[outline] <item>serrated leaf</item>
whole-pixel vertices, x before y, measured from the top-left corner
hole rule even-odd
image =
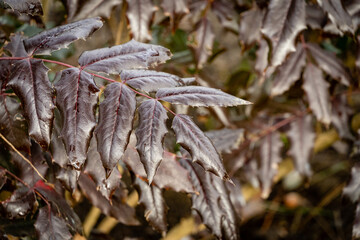
[[[63,122],[63,128],[61,133],[70,163],[74,168],[79,169],[85,162],[92,132],[96,124],[95,117],[95,109],[97,105],[99,89],[97,87],[92,76],[88,73],[75,68],[70,68],[63,71],[59,80],[56,84],[55,82],[55,87],[57,94],[57,98],[56,102],[62,116]]]
[[[271,191],[271,187],[275,176],[277,172],[278,164],[281,160],[280,153],[282,145],[279,134],[278,132],[274,132],[265,136],[261,142],[260,147],[260,159],[261,165],[258,173],[258,177],[261,183],[262,195],[263,198],[267,198]]]
[[[192,158],[193,162],[200,164],[206,171],[209,171],[225,180],[229,180],[228,175],[223,167],[222,160],[211,141],[209,139],[196,125],[189,116],[181,114],[177,114],[173,120],[172,127],[176,135],[177,142],[186,149],[190,151]]]
[[[103,168],[100,155],[97,150],[98,146],[96,138],[92,137],[87,155],[87,160],[85,166],[84,172],[91,176],[95,183],[97,188],[105,198],[110,199],[116,188],[118,188],[120,184],[121,180],[121,175],[117,167],[115,166],[111,169],[111,173],[107,172],[105,168]]]
[[[297,44],[296,52],[290,54],[288,58],[277,70],[276,76],[275,76],[272,88],[271,89],[271,95],[274,96],[279,95],[283,93],[289,89],[293,83],[300,79],[302,70],[304,68],[306,61],[306,57],[305,52],[301,44]]]
[[[343,188],[343,194],[350,198],[353,203],[358,202],[360,198],[360,180],[359,182],[360,176],[360,165],[359,163],[355,163],[351,170],[351,179],[347,186]]]
[[[233,207],[230,200],[228,191],[226,188],[225,184],[222,180],[207,172],[204,172],[199,166],[192,164],[190,160],[181,158],[180,163],[189,171],[191,180],[195,189],[198,194],[192,194],[192,206],[200,215],[205,225],[220,239],[239,239],[238,229],[237,228],[237,222]]]
[[[182,104],[194,106],[233,106],[251,104],[250,102],[241,99],[221,91],[221,90],[210,88],[198,86],[184,86],[186,87],[168,88],[162,88],[157,91],[156,98],[160,100],[166,101],[175,104]]]
[[[331,123],[331,113],[330,96],[328,91],[329,85],[324,79],[322,71],[312,64],[308,63],[305,70],[304,75],[304,79],[303,88],[306,93],[308,97],[310,107],[313,111],[318,120],[322,122],[327,125]]]
[[[43,11],[42,7],[41,2],[40,0],[1,0],[4,2],[8,4],[13,10],[18,12],[20,13],[24,13],[34,15],[43,15]]]
[[[255,6],[249,10],[244,12],[240,14],[240,23],[239,34],[239,38],[242,43],[243,44],[248,45],[252,43],[260,41],[261,37],[261,28],[263,23],[263,19],[266,11]]]
[[[212,53],[213,42],[214,42],[215,37],[210,21],[205,17],[200,20],[200,21],[196,31],[195,37],[196,41],[194,49],[195,47],[195,56],[197,64],[197,68],[201,69],[206,62],[209,57]]]
[[[98,29],[102,27],[103,24],[100,18],[90,18],[92,19],[87,19],[54,28],[40,33],[28,39],[24,39],[25,50],[31,55],[48,55],[52,52],[62,48],[66,48],[69,44],[79,39],[84,39],[90,36],[94,32]]]
[[[156,172],[162,159],[163,151],[163,146],[162,144],[164,136],[167,132],[166,124],[165,123],[167,118],[167,112],[160,102],[154,99],[151,99],[144,102],[140,105],[138,109],[139,115],[139,125],[136,131],[137,142],[136,147],[140,155],[140,159],[144,166],[148,177],[149,183],[152,182]]]
[[[175,75],[169,74],[164,72],[160,72],[147,70],[123,70],[120,76],[122,81],[137,89],[142,90],[146,92],[151,92],[156,91],[161,88],[175,87],[185,85],[183,79]],[[185,79],[185,81],[189,81],[189,79]]]
[[[145,218],[154,228],[163,233],[165,233],[167,228],[166,217],[167,208],[164,200],[162,194],[162,190],[154,185],[150,185],[138,178],[135,178],[134,184],[136,188],[139,193],[139,202],[145,206]]]
[[[349,85],[351,81],[351,77],[350,76],[344,67],[342,63],[335,55],[335,54],[328,52],[324,50],[317,45],[310,43],[306,43],[306,47],[310,52],[310,53],[317,63],[319,67],[333,78],[336,79],[340,80],[341,83],[347,86]]]
[[[241,143],[244,139],[244,129],[236,129],[222,128],[224,129],[217,130],[213,130],[205,132],[206,136],[211,140],[219,153],[231,153],[231,151],[238,148]]]
[[[281,64],[284,60],[286,56],[290,52],[295,51],[294,41],[298,33],[306,28],[305,19],[305,1],[301,0],[290,0],[286,1],[278,0],[272,0],[269,5],[269,9],[266,15],[263,28],[262,33],[270,39],[272,43],[272,47],[271,62],[272,66],[277,66]]]
[[[56,107],[54,111],[54,117],[55,115],[54,121],[52,135],[50,146],[50,150],[52,158],[52,161],[59,165],[62,168],[66,168],[69,162],[69,161],[65,147],[64,143],[61,137],[62,124],[61,117],[59,110]]]
[[[307,115],[303,117],[300,117],[295,121],[290,124],[290,130],[288,131],[288,135],[291,141],[290,152],[294,159],[296,169],[300,173],[310,177],[311,173],[311,168],[309,163],[309,159],[313,148],[315,139],[315,135],[314,130],[312,124],[312,115]]]
[[[135,210],[122,202],[125,200],[119,199],[117,200],[114,195],[112,200],[112,204],[98,191],[96,190],[96,186],[89,176],[85,175],[86,174],[81,174],[79,178],[79,184],[82,190],[87,197],[93,205],[97,207],[106,215],[111,216],[115,218],[120,222],[126,225],[135,226],[140,224],[135,217]],[[123,189],[118,189],[121,190]]]
[[[9,199],[6,200],[1,203],[8,218],[12,219],[17,218],[24,218],[34,210],[35,206],[35,196],[33,191],[30,191],[28,187],[22,187],[15,190]]]
[[[142,43],[132,40],[129,42],[122,45],[114,46],[110,48],[103,48],[85,52],[80,56],[79,60],[79,64],[85,69],[112,74],[120,74],[122,70],[127,69],[142,69],[157,65],[164,62],[170,58],[171,54],[169,50],[165,48],[160,46]]]
[[[168,188],[172,189],[178,192],[194,192],[191,182],[189,180],[189,176],[187,171],[182,167],[180,165],[176,159],[176,157],[174,154],[164,151],[161,162],[154,178],[153,183],[161,189]],[[144,168],[140,160],[140,157],[138,153],[135,148],[136,140],[135,136],[133,133],[130,138],[129,144],[124,154],[123,160],[130,169],[138,176],[145,179],[147,176]]]
[[[79,0],[66,0],[66,5],[68,12],[68,19],[72,21],[91,17],[95,17],[100,16],[108,18],[110,17],[111,11],[115,6],[121,4],[123,0],[92,0],[82,1],[79,5]]]
[[[132,129],[133,120],[136,108],[136,94],[127,86],[121,83],[110,83],[104,91],[105,99],[100,105],[99,110],[99,121],[97,126],[95,129],[95,135],[97,139],[97,147],[100,154],[102,163],[108,173],[110,173],[115,166],[120,160],[125,150],[129,140],[130,133]]]
[[[68,240],[72,239],[72,235],[70,233],[65,221],[61,218],[57,216],[51,211],[48,210],[50,209],[47,206],[40,208],[38,216],[34,225],[37,232],[40,240]]]
[[[151,36],[149,32],[150,23],[153,15],[156,9],[151,0],[127,0],[128,5],[127,16],[129,20],[132,34],[133,38],[138,41],[143,42],[151,40]]]
[[[323,8],[325,12],[327,12],[330,19],[337,26],[340,31],[345,32],[349,32],[354,33],[354,28],[351,17],[347,11],[343,6],[342,2],[337,0],[317,0],[318,4]]]

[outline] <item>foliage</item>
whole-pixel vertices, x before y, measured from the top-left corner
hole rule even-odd
[[[310,238],[340,238],[351,235],[351,230],[340,233],[333,222],[340,221],[321,208],[338,198],[348,178],[318,186],[318,192],[308,197],[291,191],[306,191],[304,180],[314,190],[326,163],[330,170],[340,165],[337,174],[351,174],[351,180],[343,190],[352,202],[353,238],[359,238],[359,166],[354,162],[358,157],[359,102],[357,76],[360,66],[360,55],[357,34],[360,4],[355,0],[289,1],[209,0],[165,0],[161,1],[141,0],[95,0],[85,1],[25,0],[17,1],[3,0],[1,13],[0,108],[1,157],[0,162],[1,212],[0,231],[3,237],[12,236],[46,239],[99,238],[98,233],[93,227],[99,217],[96,209],[106,216],[97,229],[105,234],[117,231],[122,238],[171,238],[179,230],[176,239],[191,235],[195,238],[214,236],[220,239],[251,239],[257,235],[269,239],[293,239],[314,222],[319,222],[323,231],[308,232]],[[273,219],[290,219],[281,215],[282,208],[289,215],[295,215],[293,225],[280,227]],[[258,222],[263,222],[259,232],[242,230]],[[111,218],[122,224],[115,228],[105,226]],[[193,219],[191,230],[184,230],[185,219]]]

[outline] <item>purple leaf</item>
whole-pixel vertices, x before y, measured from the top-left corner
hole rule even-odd
[[[99,208],[105,215],[111,216],[115,218],[120,222],[124,224],[132,226],[139,225],[138,221],[135,217],[135,210],[122,202],[125,200],[113,198],[112,200],[112,204],[98,191],[96,189],[96,184],[92,181],[90,177],[85,174],[81,174],[79,178],[79,184],[86,197],[89,199],[94,206]],[[118,189],[122,191],[122,189]]]
[[[244,129],[236,129],[222,128],[224,129],[217,130],[213,130],[205,132],[206,136],[211,140],[219,153],[231,153],[231,151],[237,149],[241,143],[244,139]]]
[[[29,190],[30,189],[26,187],[22,187],[17,189],[13,192],[13,193],[10,198],[2,202],[2,206],[8,218],[12,219],[17,218],[24,218],[34,210],[35,206],[35,196],[33,191]]]
[[[51,211],[48,210],[50,209],[47,206],[40,208],[38,216],[34,225],[37,232],[40,240],[68,240],[72,239],[72,235],[70,233],[66,223],[65,220],[56,215]]]
[[[149,32],[149,28],[152,17],[154,13],[157,9],[153,4],[151,0],[127,0],[128,5],[127,16],[129,20],[132,34],[133,38],[138,41],[143,42],[151,40],[151,36]]]
[[[62,124],[61,117],[59,110],[56,108],[54,112],[55,117],[54,120],[52,135],[50,146],[51,155],[52,157],[52,161],[56,163],[62,168],[67,168],[69,161],[65,147],[64,143],[61,137]]]
[[[128,84],[134,88],[142,90],[146,92],[151,92],[156,91],[161,88],[173,87],[177,87],[185,84],[182,78],[175,75],[169,74],[164,72],[160,72],[147,70],[123,70],[120,75],[123,82]],[[184,79],[188,81],[189,79]]]
[[[159,89],[156,95],[157,99],[169,102],[175,104],[182,104],[194,106],[233,106],[251,104],[250,102],[241,99],[221,91],[221,90],[210,88],[198,86],[184,86],[186,87],[169,88],[165,88]]]
[[[137,142],[136,149],[139,151],[140,159],[144,166],[148,177],[149,183],[152,182],[156,172],[162,159],[163,152],[163,148],[162,144],[164,136],[167,132],[166,124],[165,123],[167,118],[167,112],[164,108],[161,103],[154,99],[151,99],[144,102],[140,105],[138,109],[139,113],[139,125],[136,131]]]
[[[201,19],[197,28],[195,37],[196,41],[195,46],[195,56],[197,64],[197,68],[201,69],[206,62],[208,58],[212,53],[213,42],[214,42],[215,37],[210,21],[206,18],[205,17]]]
[[[280,151],[281,151],[282,144],[280,140],[279,132],[274,132],[265,136],[262,141],[260,147],[260,153],[261,165],[258,174],[259,179],[261,184],[262,194],[262,198],[267,198],[271,192],[271,188],[274,177],[277,172],[278,163],[281,161]]]
[[[322,8],[317,5],[309,3],[307,3],[306,6],[306,23],[310,28],[315,29],[322,29],[326,21],[326,15],[322,9]]]
[[[288,135],[291,141],[290,152],[294,159],[296,169],[300,173],[310,177],[311,173],[311,168],[309,163],[309,159],[313,148],[315,139],[315,135],[312,124],[312,115],[307,115],[303,117],[300,117],[295,121],[290,124],[290,130],[288,131]]]
[[[119,74],[122,70],[127,69],[142,69],[157,65],[164,62],[170,58],[171,54],[169,50],[163,47],[155,45],[141,43],[134,40],[131,41],[122,45],[114,46],[110,48],[103,48],[85,52],[80,56],[79,60],[79,64],[85,69],[112,74]]]
[[[71,166],[66,166],[58,169],[55,174],[56,174],[56,179],[58,179],[62,184],[70,193],[74,194],[77,189],[77,184],[80,173],[81,172],[77,170],[72,168]]]
[[[111,171],[120,160],[125,150],[128,143],[136,107],[135,93],[127,86],[121,83],[110,83],[104,91],[105,99],[100,105],[99,110],[99,121],[97,126],[95,129],[95,135],[97,139],[98,150],[100,154],[102,163],[106,170],[109,174]]]
[[[54,28],[40,33],[28,39],[25,39],[24,42],[25,48],[30,55],[48,55],[52,52],[62,48],[66,48],[69,44],[79,39],[84,39],[90,36],[94,32],[98,29],[102,27],[103,24],[100,18],[90,18],[92,19],[87,19]]]
[[[329,85],[324,79],[322,71],[318,68],[310,63],[308,63],[305,70],[304,75],[304,80],[303,87],[308,97],[310,107],[313,111],[318,120],[322,122],[327,125],[331,123],[331,113],[330,96],[328,91]]]
[[[229,180],[228,175],[223,167],[222,160],[211,141],[209,139],[196,125],[189,116],[181,114],[177,114],[173,120],[172,127],[176,135],[177,142],[191,153],[192,158],[193,162],[200,164],[206,171],[209,171],[225,180]]]
[[[265,39],[261,39],[260,41],[258,50],[256,52],[256,58],[255,69],[260,75],[264,74],[269,64],[268,59],[268,57],[270,49],[268,44],[266,40]]]
[[[263,19],[265,14],[264,10],[257,7],[256,7],[251,8],[251,9],[240,14],[240,23],[239,34],[239,38],[242,43],[243,44],[248,45],[254,42],[259,42],[261,38],[261,30]]]
[[[13,10],[18,12],[20,13],[24,13],[34,15],[43,15],[43,11],[42,7],[41,2],[40,0],[4,0],[4,2],[10,6]]]
[[[347,86],[351,83],[351,78],[339,59],[335,56],[335,54],[328,52],[324,50],[317,45],[311,43],[307,43],[306,45],[307,49],[308,49],[320,68],[332,77],[332,78],[340,80],[341,83]]]
[[[88,146],[90,142],[91,134],[96,124],[95,117],[95,109],[97,105],[99,90],[93,80],[93,77],[88,73],[75,68],[70,68],[63,71],[62,72],[60,79],[55,85],[57,96],[57,105],[61,113],[63,121],[63,128],[61,134],[64,141],[68,157],[71,165],[79,170],[86,160]]]
[[[167,227],[166,220],[166,216],[167,208],[165,202],[163,198],[161,189],[153,185],[149,185],[142,180],[136,177],[134,183],[136,188],[139,193],[139,202],[145,206],[145,217],[148,222],[157,230],[165,234]]]
[[[279,95],[283,93],[289,89],[293,83],[297,81],[301,77],[301,73],[305,65],[306,59],[305,53],[303,47],[299,44],[298,44],[295,52],[290,54],[287,60],[278,68],[271,91],[271,95],[274,96]]]
[[[269,5],[269,9],[266,15],[263,28],[262,33],[270,39],[272,43],[272,47],[271,62],[272,66],[277,66],[281,64],[284,60],[286,56],[289,52],[295,51],[294,41],[298,33],[306,28],[305,19],[305,1],[301,0],[290,0],[286,1],[276,0],[272,0]]]
[[[331,121],[336,128],[338,132],[340,137],[354,141],[355,139],[351,132],[349,128],[349,116],[353,113],[352,109],[348,106],[347,105],[347,99],[346,95],[338,95],[333,98],[332,102],[332,106]]]
[[[224,182],[219,178],[207,172],[204,172],[199,166],[192,164],[190,160],[185,159],[181,159],[180,162],[190,173],[190,178],[197,193],[192,194],[192,206],[200,215],[205,225],[220,239],[239,239],[238,229],[237,228],[237,221],[234,210],[229,197],[229,194]]]
[[[169,16],[170,18],[172,29],[176,29],[177,28],[177,24],[181,19],[183,16],[189,13],[188,2],[188,0],[163,0],[161,4],[162,9],[163,8],[165,17],[166,16]]]
[[[343,194],[350,198],[353,203],[358,202],[360,198],[360,163],[356,162],[358,163],[355,163],[351,170],[351,179],[347,186],[343,188]]]

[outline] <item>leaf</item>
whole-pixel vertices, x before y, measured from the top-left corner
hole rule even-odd
[[[345,69],[341,62],[335,55],[335,54],[328,52],[324,50],[317,45],[310,43],[306,43],[306,47],[310,52],[312,56],[315,60],[320,68],[332,77],[332,78],[340,80],[341,83],[347,86],[349,86],[351,81],[351,77]]]
[[[165,123],[167,118],[167,112],[164,108],[161,103],[154,99],[151,99],[144,102],[140,105],[138,109],[139,115],[139,125],[136,131],[137,143],[136,148],[140,155],[140,159],[144,166],[148,177],[149,183],[152,182],[156,172],[162,159],[163,152],[163,148],[162,144],[164,136],[167,132],[166,124]]]
[[[48,55],[52,52],[62,48],[66,48],[69,44],[79,39],[84,39],[90,36],[94,32],[100,28],[101,28],[103,24],[100,18],[90,18],[92,19],[87,19],[54,28],[40,33],[28,39],[24,39],[25,50],[31,55]]]
[[[205,225],[220,239],[239,239],[239,235],[237,227],[237,220],[230,200],[228,191],[226,188],[225,184],[222,180],[207,172],[204,172],[201,168],[196,165],[192,164],[190,160],[181,158],[180,163],[189,171],[191,180],[195,189],[198,194],[192,194],[192,206],[200,215]]]
[[[17,149],[21,149],[25,150],[30,148],[30,141],[27,132],[27,128],[26,130],[27,125],[25,120],[21,114],[20,104],[17,100],[12,97],[8,97],[4,95],[0,95],[0,131]]]
[[[163,8],[165,17],[166,16],[169,16],[170,18],[172,29],[177,29],[177,23],[180,22],[180,21],[182,17],[190,12],[188,6],[188,0],[163,0],[161,4],[162,9]]]
[[[34,15],[43,15],[43,11],[42,7],[41,2],[40,0],[1,0],[10,6],[13,10],[18,12],[20,13],[24,13]]]
[[[336,128],[338,132],[340,137],[343,138],[354,141],[355,139],[351,132],[349,128],[349,116],[353,113],[352,109],[348,106],[347,105],[347,97],[344,95],[338,95],[333,98],[332,102],[332,106],[331,121]]]
[[[8,84],[20,99],[25,112],[24,114],[29,123],[29,135],[39,143],[43,148],[47,148],[50,142],[50,135],[53,118],[53,111],[54,107],[53,98],[53,91],[50,85],[47,73],[49,69],[44,65],[42,60],[36,59],[29,58],[25,59],[14,61],[11,68],[11,73]],[[22,57],[26,56],[26,52],[22,43],[22,36],[16,35],[11,37],[11,41],[5,48],[12,53],[13,57]]]
[[[278,68],[271,90],[271,95],[274,96],[279,95],[283,93],[289,89],[293,83],[297,81],[301,77],[301,73],[304,67],[306,62],[306,58],[304,50],[301,44],[297,44],[296,52],[290,54],[287,60]]]
[[[64,144],[61,137],[61,131],[63,127],[62,125],[61,116],[59,110],[56,108],[54,112],[54,117],[55,115],[54,121],[52,135],[50,146],[51,155],[52,157],[52,161],[59,165],[62,168],[67,168],[69,161]]]
[[[280,0],[271,0],[269,6],[269,8],[265,18],[262,33],[271,40],[272,44],[272,48],[271,61],[272,66],[277,66],[281,64],[284,60],[286,56],[289,52],[295,51],[294,41],[298,33],[306,28],[305,19],[305,1],[301,0],[290,0],[285,2]]]
[[[222,162],[222,160],[209,138],[199,129],[189,116],[181,114],[177,114],[173,120],[172,127],[176,135],[177,142],[191,153],[192,158],[193,162],[200,164],[206,171],[209,171],[225,180],[229,180],[229,177],[224,168]]]
[[[317,5],[309,3],[307,3],[306,6],[306,24],[312,28],[313,29],[322,29],[326,21],[326,15],[322,9],[322,8]]]
[[[322,122],[327,125],[331,123],[331,109],[329,91],[328,93],[329,84],[324,80],[323,75],[320,69],[310,63],[308,63],[305,70],[304,75],[304,79],[303,88],[307,95],[309,100],[309,106],[313,111],[318,120]]]
[[[80,173],[81,172],[69,166],[59,168],[56,172],[56,179],[58,179],[62,184],[70,193],[74,194],[77,189],[77,184]]]
[[[318,4],[323,8],[325,12],[327,12],[330,19],[337,26],[340,31],[345,32],[349,32],[354,33],[354,28],[351,17],[344,7],[341,1],[335,0],[317,0]]]
[[[195,57],[197,64],[197,68],[200,69],[202,68],[204,64],[212,53],[213,42],[214,42],[215,37],[210,21],[205,17],[200,20],[199,24],[196,29],[195,40],[196,40],[194,48],[195,48]]]
[[[101,162],[101,158],[99,153],[97,150],[97,140],[93,137],[91,140],[89,148],[87,155],[87,160],[85,166],[84,172],[91,176],[95,183],[98,191],[100,191],[103,196],[109,200],[114,192],[116,188],[120,187],[121,179],[121,175],[116,165],[112,170],[111,168],[111,173],[107,173],[103,167]]]
[[[352,235],[353,239],[356,239],[360,237],[360,203],[358,203],[356,207],[354,223],[353,224]]]
[[[120,4],[121,4],[122,0],[92,0],[82,1],[79,5],[79,0],[66,0],[66,5],[68,12],[68,19],[72,21],[86,18],[93,17],[101,16],[106,18],[110,18],[111,11],[114,7]]]
[[[244,129],[236,129],[222,128],[224,129],[217,130],[213,130],[205,132],[206,136],[211,140],[216,149],[219,153],[231,153],[231,151],[237,149],[241,143],[242,142],[244,141]]]
[[[72,237],[71,233],[70,233],[65,221],[61,218],[57,216],[51,211],[48,210],[50,209],[46,206],[41,208],[40,208],[38,216],[34,225],[37,232],[40,240],[68,240],[72,239]]]
[[[240,14],[239,38],[242,44],[247,45],[248,45],[255,42],[259,42],[261,38],[261,29],[265,13],[265,11],[264,10],[259,8],[255,5],[255,7],[251,8],[251,9]]]
[[[69,206],[65,198],[56,192],[54,188],[50,185],[46,184],[41,180],[40,180],[35,184],[34,189],[44,197],[47,201],[51,203],[54,210],[57,210],[57,214],[60,215],[61,218],[65,220],[67,224],[71,229],[71,230],[81,234],[82,230],[82,224],[79,218],[74,211],[72,207]]]
[[[152,17],[156,9],[151,0],[127,0],[128,5],[127,16],[129,20],[132,34],[133,38],[138,41],[143,42],[151,40],[151,36],[149,32],[149,28]]]
[[[171,54],[169,50],[163,47],[155,45],[141,43],[134,40],[131,41],[122,45],[114,46],[110,48],[103,48],[90,51],[86,51],[81,55],[79,59],[79,63],[83,69],[85,69],[112,74],[120,74],[122,70],[127,69],[140,69],[147,68],[151,66],[155,66],[159,64],[164,62],[170,58]]]
[[[213,1],[212,4],[212,8],[211,6],[212,11],[218,18],[220,22],[224,28],[225,29],[229,30],[235,33],[238,33],[239,26],[235,18],[237,14],[235,10],[235,5],[233,1],[229,0],[220,0],[216,1]]]
[[[61,135],[65,144],[66,150],[70,163],[74,168],[79,170],[86,160],[87,150],[89,145],[92,132],[96,124],[95,117],[95,109],[97,105],[99,90],[93,80],[93,77],[88,73],[75,68],[70,68],[62,71],[59,81],[55,83],[55,87],[57,94],[57,98],[56,102],[62,116],[63,122],[63,127]]]
[[[147,70],[123,70],[120,76],[122,81],[137,89],[142,90],[146,92],[151,92],[156,91],[161,88],[176,87],[180,86],[185,85],[183,79],[175,75],[169,74],[164,72],[160,72]],[[194,79],[195,78],[189,78],[184,80],[187,81]]]
[[[259,44],[259,48],[257,49],[256,54],[255,70],[262,75],[264,74],[269,64],[269,62],[268,58],[270,49],[268,44],[266,40],[265,39],[261,39]]]
[[[278,132],[274,132],[265,136],[261,142],[260,147],[260,159],[261,163],[260,168],[258,174],[259,179],[261,184],[262,194],[261,194],[263,198],[267,198],[271,192],[271,188],[274,176],[277,172],[278,164],[281,160],[280,153],[282,145],[279,134]]]
[[[108,176],[112,170],[121,159],[129,140],[130,133],[132,129],[133,120],[136,108],[136,94],[127,86],[121,83],[110,83],[104,91],[105,99],[100,105],[99,110],[99,121],[97,126],[95,129],[95,135],[97,139],[97,147],[100,154],[102,163],[106,170]]]
[[[294,159],[296,169],[300,173],[310,177],[311,173],[311,167],[309,163],[309,159],[313,148],[315,139],[315,135],[312,124],[312,115],[307,115],[303,117],[299,117],[296,121],[293,121],[290,125],[290,130],[288,131],[288,135],[291,141],[290,152]]]
[[[111,216],[115,218],[120,222],[127,225],[134,226],[139,225],[139,223],[135,217],[135,210],[122,202],[124,201],[119,200],[121,199],[117,200],[113,197],[112,204],[98,191],[96,189],[96,184],[92,181],[90,177],[85,174],[81,174],[79,178],[79,184],[86,197],[87,197],[94,206],[99,208],[105,215]]]
[[[145,217],[148,222],[157,230],[165,234],[167,228],[166,217],[167,208],[165,202],[163,198],[161,189],[153,185],[149,185],[145,182],[139,178],[135,178],[134,184],[136,188],[139,193],[139,202],[145,206]]]
[[[34,210],[35,206],[35,196],[33,192],[26,187],[23,187],[16,189],[13,193],[10,198],[2,202],[2,206],[7,216],[6,217],[11,219],[18,218],[24,218]]]
[[[160,100],[166,101],[175,104],[182,104],[194,106],[229,106],[233,106],[251,104],[250,102],[241,99],[221,91],[221,90],[210,88],[198,86],[184,86],[186,87],[168,88],[162,88],[157,91],[156,98]]]
[[[347,186],[343,188],[343,194],[347,196],[353,203],[358,202],[360,198],[360,184],[359,180],[360,174],[360,163],[356,162],[354,165],[351,169],[351,179]]]
[[[155,176],[154,175],[153,183],[157,186],[162,189],[168,188],[172,189],[177,192],[195,192],[190,181],[188,173],[178,162],[175,155],[169,152],[164,151],[161,162]],[[129,144],[124,154],[123,160],[126,164],[137,176],[145,179],[147,175],[143,166],[140,160],[140,157],[138,153],[135,148],[136,141],[134,133],[133,135],[132,133]]]

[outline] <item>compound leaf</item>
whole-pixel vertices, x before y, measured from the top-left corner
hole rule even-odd
[[[283,93],[288,90],[293,83],[300,79],[302,70],[305,66],[306,60],[305,52],[300,43],[297,47],[296,52],[292,53],[284,63],[278,68],[271,91],[271,95],[274,96],[279,95]]]
[[[175,104],[182,104],[194,106],[234,106],[239,105],[252,104],[249,102],[241,99],[221,91],[221,90],[210,88],[198,86],[184,86],[186,87],[168,88],[163,88],[158,90],[156,97],[161,100],[169,102]]]
[[[56,50],[67,47],[71,43],[79,39],[84,39],[90,36],[94,32],[98,29],[102,27],[103,24],[100,18],[90,18],[92,19],[87,19],[57,27],[40,33],[28,39],[24,39],[25,50],[31,55],[47,55]]]
[[[96,124],[95,117],[95,109],[97,105],[99,89],[94,82],[92,76],[88,73],[75,68],[70,68],[62,71],[59,81],[54,85],[57,93],[57,98],[56,102],[62,116],[63,122],[63,128],[61,133],[71,165],[75,168],[79,170],[82,165],[85,162],[92,132]]]
[[[314,111],[314,113],[319,121],[323,122],[325,124],[330,124],[331,120],[331,113],[330,96],[328,91],[329,85],[324,79],[322,71],[311,63],[308,63],[305,70],[304,75],[304,79],[303,88],[308,96],[310,108]]]
[[[152,71],[148,70],[123,70],[121,73],[121,80],[126,83],[135,88],[142,90],[146,92],[151,92],[156,91],[161,88],[175,87],[185,85],[184,81],[178,76],[163,72]]]
[[[105,99],[100,105],[99,110],[99,121],[97,126],[95,129],[95,135],[97,139],[98,150],[100,154],[102,163],[106,170],[109,174],[111,171],[120,160],[125,150],[128,143],[136,107],[135,93],[127,86],[121,83],[110,83],[104,91]]]
[[[284,60],[286,56],[289,52],[295,51],[294,41],[296,37],[299,32],[306,28],[305,19],[305,1],[301,0],[292,0],[286,1],[276,0],[272,0],[269,5],[269,9],[266,15],[263,28],[262,33],[270,39],[272,43],[272,47],[271,62],[272,66],[277,66],[281,64]]]
[[[229,194],[224,182],[219,178],[207,172],[204,172],[199,166],[192,164],[190,160],[186,159],[181,159],[180,162],[189,172],[191,181],[197,193],[192,193],[192,206],[200,215],[205,225],[212,230],[213,233],[220,239],[239,239],[239,236],[237,228],[237,221],[233,207],[229,197]]]
[[[122,45],[114,46],[110,48],[103,48],[85,52],[80,56],[79,60],[79,64],[85,69],[112,74],[119,74],[122,70],[127,69],[140,69],[147,68],[151,66],[155,66],[159,64],[164,62],[170,58],[171,54],[169,50],[165,48],[160,46],[142,43],[133,40],[129,42]]]
[[[151,0],[127,0],[128,5],[127,16],[129,20],[132,34],[133,38],[138,41],[143,42],[151,40],[151,36],[149,32],[149,28],[152,17],[155,10],[157,10],[153,4]]]
[[[162,159],[163,151],[163,146],[162,144],[165,133],[166,135],[167,129],[165,123],[167,116],[167,112],[164,108],[161,103],[154,99],[151,99],[144,102],[140,105],[138,109],[139,115],[139,125],[136,131],[137,142],[136,147],[140,155],[140,159],[144,166],[150,183],[152,182],[156,172]]]
[[[162,194],[162,190],[154,185],[149,185],[142,180],[136,177],[134,183],[136,188],[139,193],[139,202],[145,206],[145,218],[154,228],[163,233],[165,233],[167,228],[166,219],[166,214],[167,208],[164,200]]]
[[[34,15],[43,15],[43,11],[42,7],[41,2],[40,0],[2,0],[0,2],[4,2],[10,6],[13,10],[18,12],[20,13],[24,13]]]
[[[40,240],[68,240],[72,239],[72,236],[70,232],[64,219],[60,218],[60,217],[55,215],[52,211],[49,211],[49,209],[46,205],[45,207],[40,208],[38,216],[34,225],[37,232]]]
[[[309,160],[314,143],[315,138],[315,134],[312,125],[312,115],[308,115],[303,117],[300,117],[295,121],[290,124],[290,130],[288,131],[288,135],[291,141],[290,152],[294,158],[295,166],[298,172],[307,176],[311,176],[311,170]]]
[[[229,180],[228,175],[223,167],[222,160],[211,141],[196,125],[189,116],[181,114],[177,114],[173,120],[172,127],[176,135],[177,142],[186,149],[190,151],[193,161],[199,164],[207,171],[211,172],[225,180]]]

